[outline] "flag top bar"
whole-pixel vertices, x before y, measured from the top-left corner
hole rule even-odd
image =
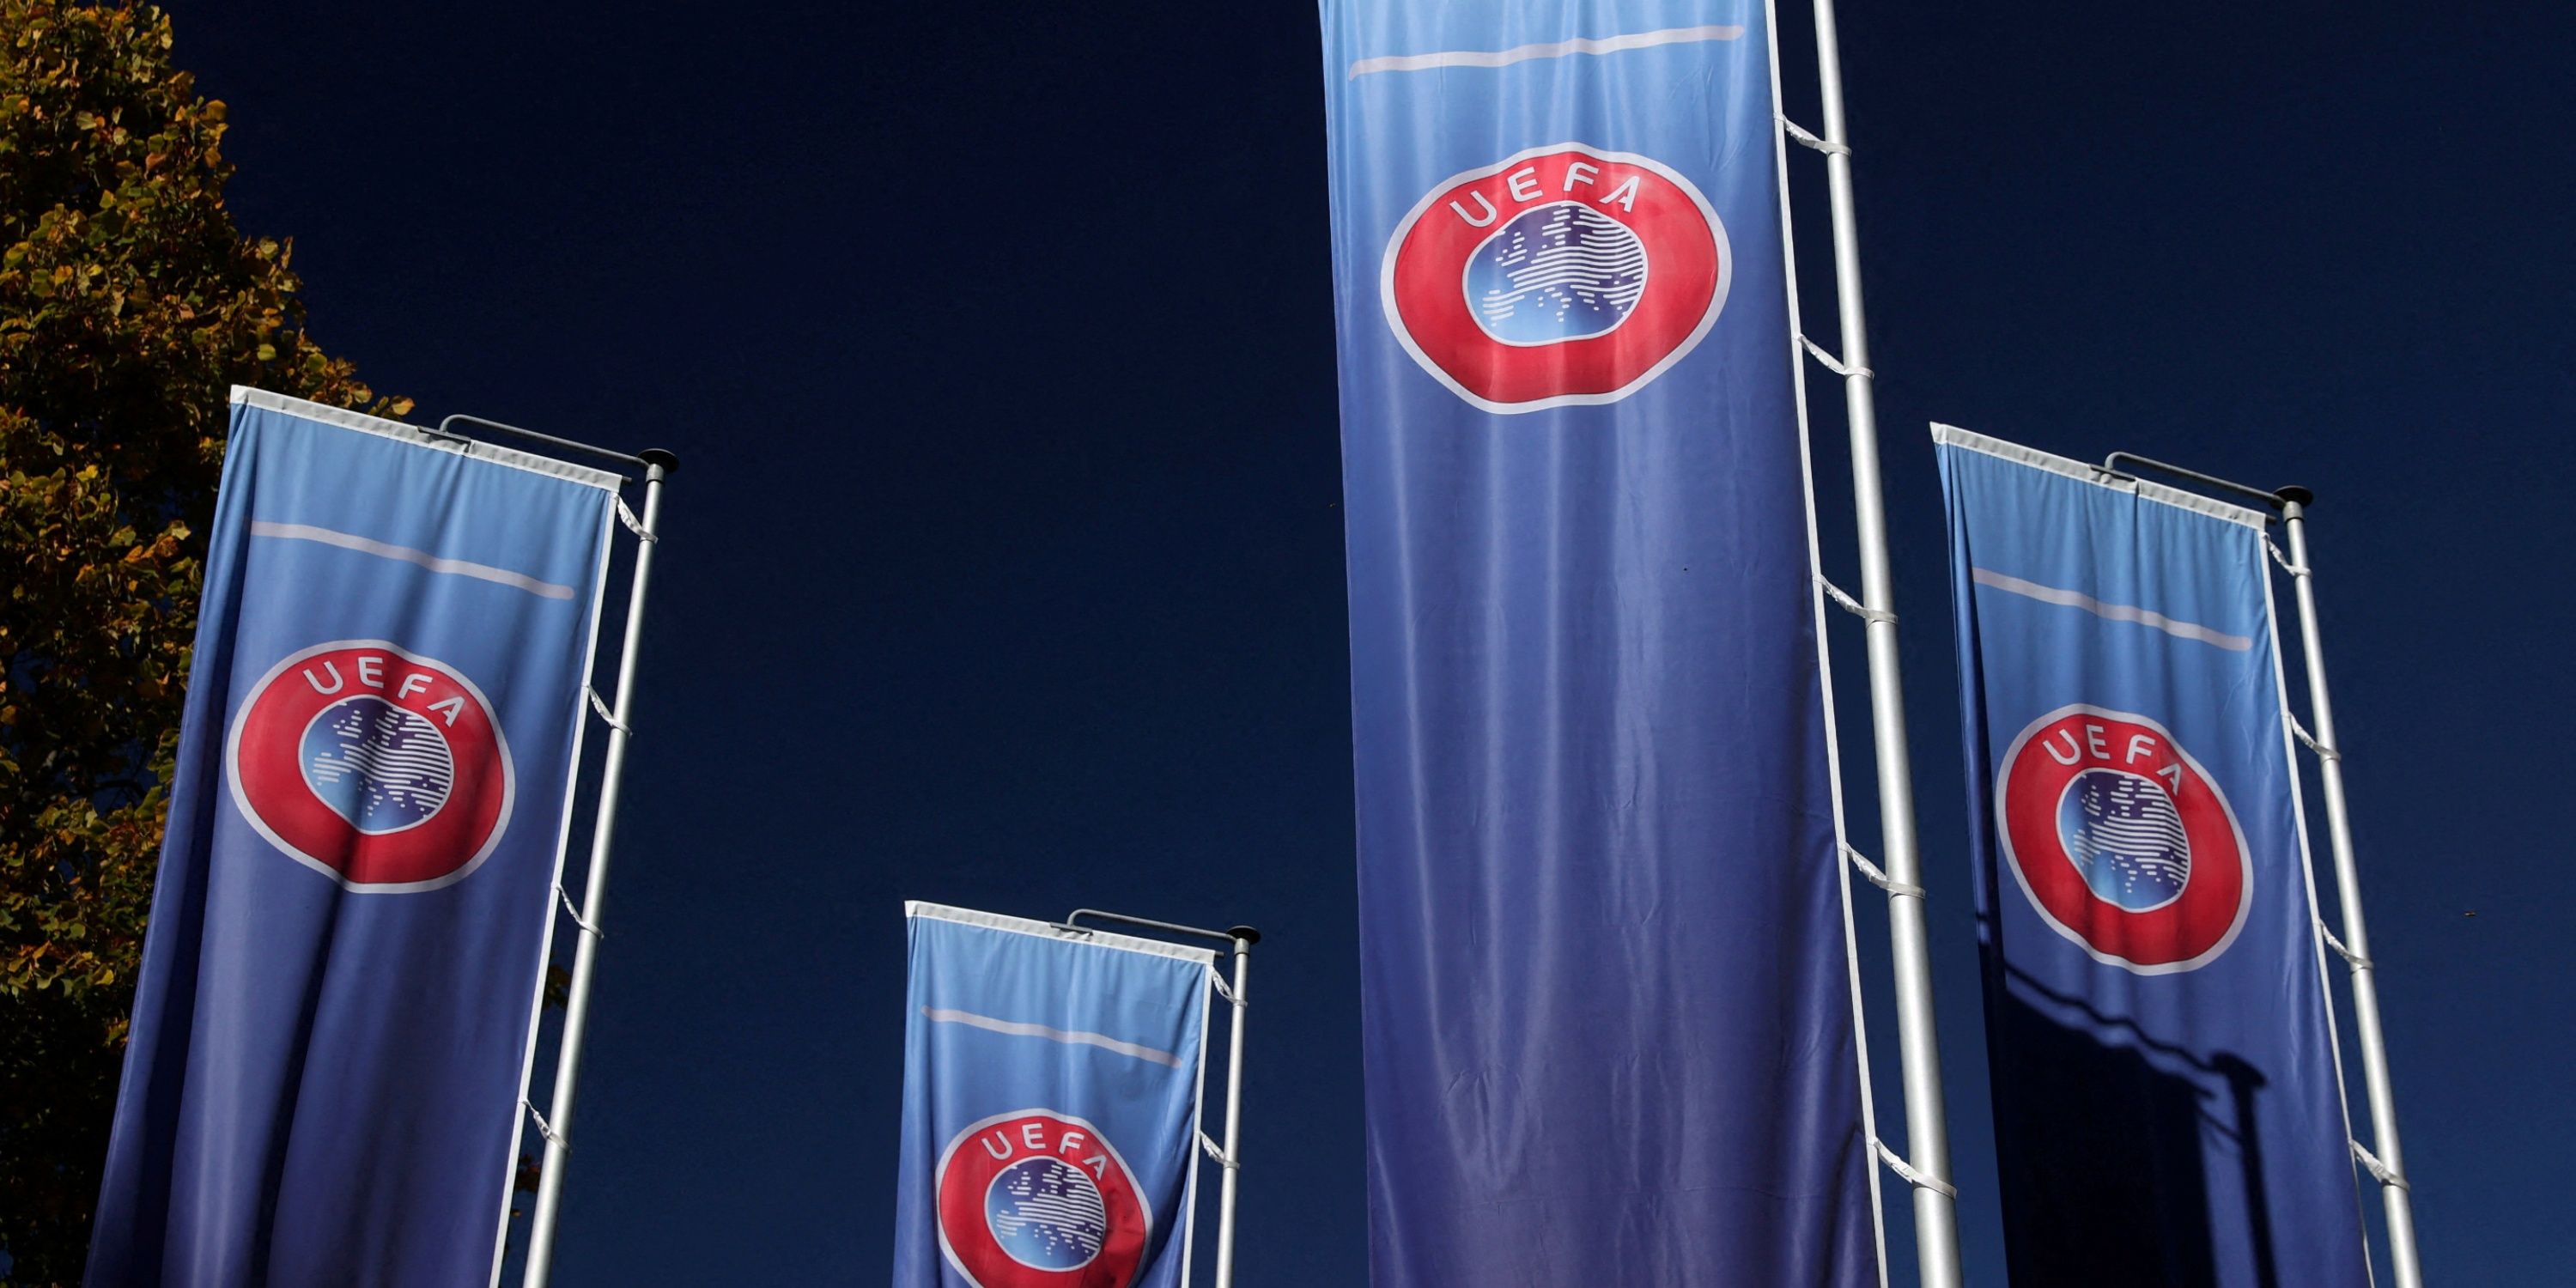
[[[974,910],[910,899],[904,904],[905,917],[930,919],[1038,937],[1046,939],[1191,961],[1213,966],[1218,956],[1216,950],[1158,940],[1095,931],[1091,928]]]
[[[1220,931],[1079,907],[1069,914],[1063,923],[1055,923],[1062,929],[1092,933],[1077,923],[1084,917],[1165,932],[1206,938],[1229,943],[1239,941],[1247,945],[1258,944],[1262,935],[1257,929],[1247,925],[1239,925]]]
[[[2315,496],[2309,489],[2294,486],[2267,491],[2125,451],[2116,451],[2107,456],[2102,468],[2107,472],[2133,477],[2133,473],[2120,468],[2123,461],[2191,481],[2200,485],[2251,499],[2274,510],[2279,510],[2288,504],[2310,504]]]
[[[233,385],[228,392],[229,404],[259,408],[408,443],[464,453],[513,467],[615,491],[631,480],[622,475],[539,453],[530,453],[489,443],[441,428],[434,429],[248,386]],[[641,465],[652,465],[653,461],[524,431],[513,431],[537,439]],[[676,457],[664,452],[665,472],[676,467]],[[476,418],[451,416],[450,420]]]
[[[1930,427],[1935,444],[1954,446],[2080,481],[2133,493],[2144,498],[2254,528],[2264,527],[2273,519],[2270,511],[2281,503],[2275,494],[2131,454],[2117,451],[2101,466],[1937,422]],[[2234,495],[2257,498],[2266,509],[2259,509],[2184,488],[2147,480],[2114,464],[2124,461],[2189,479]]]
[[[582,452],[638,466],[661,466],[666,476],[678,468],[677,455],[665,449],[647,449],[639,454],[630,454],[458,412],[443,418],[436,429],[421,431],[441,437],[469,441],[474,441],[449,429],[450,424],[461,421],[564,449]]]

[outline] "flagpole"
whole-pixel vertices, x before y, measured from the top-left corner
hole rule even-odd
[[[1872,372],[1869,365],[1851,165],[1834,0],[1815,0],[1814,9],[1824,128],[1820,145],[1828,171],[1842,353],[1835,367],[1844,375],[1861,573],[1860,615],[1864,617],[1881,828],[1882,863],[1887,887],[1908,1158],[1889,1160],[1911,1185],[1920,1288],[1960,1288],[1962,1281],[1928,943],[1880,468]]]
[[[576,920],[577,943],[549,1115],[537,1120],[546,1142],[523,1279],[524,1288],[543,1288],[549,1281],[590,995],[614,830],[631,727],[630,723],[650,571],[658,541],[658,518],[663,485],[678,459],[666,451],[644,453],[646,494],[622,643],[615,701],[607,722],[610,728],[582,907]]]
[[[1260,934],[1248,926],[1236,926],[1228,932],[1233,941],[1234,973],[1229,1000],[1234,1008],[1230,1032],[1225,1136],[1222,1148],[1219,1215],[1214,1288],[1232,1288],[1236,1220],[1237,1182],[1240,1168],[1239,1137],[1248,997],[1245,991],[1250,951]]]
[[[2289,546],[2289,561],[2300,617],[2315,749],[2318,755],[2341,910],[2341,952],[2348,959],[2356,1025],[2376,1151],[2359,1155],[2381,1186],[2390,1256],[2397,1288],[2421,1288],[2422,1280],[2411,1206],[2411,1192],[2405,1177],[2388,1062],[2341,771],[2341,756],[2329,698],[2303,511],[2314,495],[2304,488],[2285,488],[2278,494]]]

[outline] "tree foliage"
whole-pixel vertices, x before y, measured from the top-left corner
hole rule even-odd
[[[307,337],[288,243],[240,235],[225,205],[224,104],[196,96],[190,76],[171,65],[172,25],[156,8],[0,0],[0,468],[0,1257],[0,1284],[72,1283],[81,1275],[160,840],[224,430],[227,386],[238,383],[399,416],[408,402],[382,402]]]

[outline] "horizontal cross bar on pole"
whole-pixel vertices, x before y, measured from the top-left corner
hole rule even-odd
[[[677,454],[659,449],[648,449],[640,454],[631,454],[458,412],[443,418],[435,429],[424,431],[452,440],[471,441],[470,437],[450,429],[451,425],[461,422],[505,433],[566,450],[580,452],[637,466],[661,466],[665,475],[675,472],[678,466]]]
[[[2132,467],[2148,469],[2254,502],[2269,509],[2277,510],[2287,503],[2308,504],[2313,502],[2313,493],[2306,488],[2294,487],[2266,490],[2125,451],[2111,453],[2100,468],[2106,473],[2126,478],[2137,478],[2135,468],[2123,468],[2123,462]]]
[[[1194,936],[1229,943],[1258,944],[1262,933],[1250,926],[1239,925],[1224,931],[1220,931],[1080,907],[1070,913],[1064,921],[1056,924],[1063,930],[1082,931],[1089,929],[1078,924],[1086,916],[1096,920],[1160,931],[1165,933]]]

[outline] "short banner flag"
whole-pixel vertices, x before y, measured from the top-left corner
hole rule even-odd
[[[497,1259],[570,799],[616,476],[480,444],[468,450],[408,426],[253,390],[235,389],[161,862],[87,1276],[90,1288],[249,1288],[255,1284],[450,1288],[489,1281]]]
[[[2011,1281],[2111,1288],[2365,1288],[2368,1270],[2280,675],[2263,514],[1946,427],[1935,429],[1949,512],[1997,1141]]]
[[[1215,956],[1210,950],[916,902],[906,904],[910,973],[893,1281],[895,1288],[1188,1288],[1205,1033]]]
[[[1592,1284],[1746,1288],[1879,1282],[1823,730],[1801,448],[1793,393],[1767,8],[1757,0],[1323,0],[1353,680],[1370,1254],[1376,1288]]]

